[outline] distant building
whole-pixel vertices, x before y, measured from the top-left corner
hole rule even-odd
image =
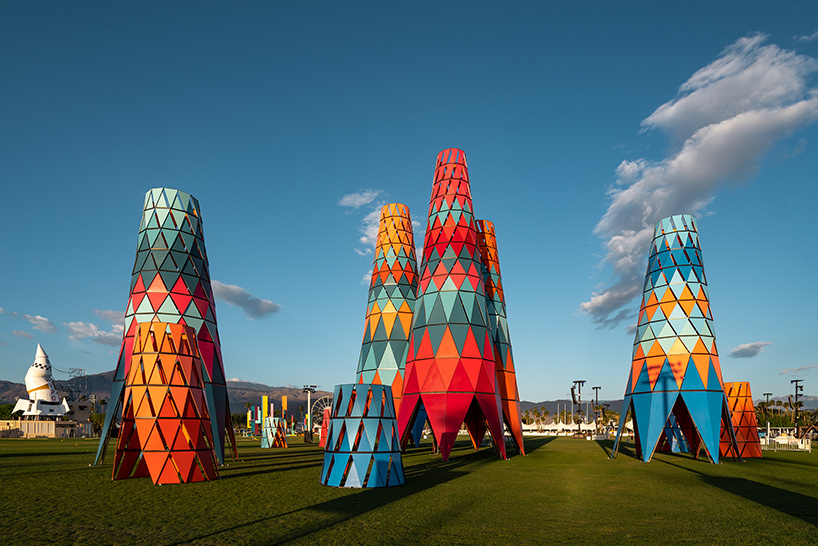
[[[52,368],[48,356],[38,343],[34,362],[30,367],[25,376],[25,383],[28,394],[28,399],[19,399],[12,412],[23,411],[23,418],[60,417],[65,416],[70,410],[65,397],[62,402],[58,402],[58,395],[52,379]]]
[[[73,402],[70,406],[65,398],[58,402],[58,394],[52,379],[52,369],[48,356],[38,343],[34,362],[26,373],[25,380],[28,399],[18,399],[12,413],[22,411],[21,419],[0,421],[0,437],[39,437],[62,438],[88,436],[92,435],[92,425],[89,420],[92,409],[91,402]]]

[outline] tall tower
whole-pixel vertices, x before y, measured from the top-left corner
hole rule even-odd
[[[494,356],[498,387],[502,403],[503,418],[520,453],[525,454],[522,431],[521,411],[507,318],[494,223],[484,220],[477,220],[477,241],[480,252],[486,293],[486,302],[490,329],[494,343]]]
[[[660,221],[655,225],[634,345],[632,367],[627,382],[619,429],[612,456],[617,454],[626,416],[630,409],[634,424],[637,457],[649,462],[666,429],[672,428],[668,423],[672,414],[692,453],[697,456],[703,446],[711,462],[718,463],[720,430],[724,424],[734,449],[736,444],[724,390],[708,294],[695,218],[690,215],[676,215]]]
[[[467,164],[464,152],[458,149],[447,149],[438,154],[425,238],[423,260],[407,361],[402,403],[398,416],[398,428],[403,444],[407,441],[421,404],[425,407],[432,430],[444,460],[448,458],[461,425],[465,421],[475,448],[479,446],[487,428],[501,457],[506,458],[503,434],[501,400],[497,386],[493,342],[489,328],[486,297],[471,198]]]
[[[193,328],[204,369],[204,385],[216,455],[220,464],[224,464],[224,442],[227,433],[235,456],[235,441],[233,434],[208,264],[204,241],[199,203],[193,196],[178,190],[166,188],[155,188],[146,192],[127,309],[123,340],[113,382],[111,396],[95,461],[97,465],[103,460],[113,418],[118,413],[133,352],[134,338],[139,323],[162,322],[183,324]]]
[[[408,207],[398,203],[384,205],[381,211],[370,286],[364,334],[357,372],[357,384],[391,385],[396,413],[400,407],[405,367],[418,282],[414,240],[410,215]]]

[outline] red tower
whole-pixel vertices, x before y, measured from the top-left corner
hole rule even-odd
[[[479,447],[487,428],[501,457],[506,458],[502,419],[502,409],[495,368],[495,351],[489,323],[481,259],[472,205],[467,165],[464,151],[457,149],[446,149],[438,155],[428,217],[420,279],[407,361],[402,403],[398,415],[398,428],[402,443],[406,443],[422,403],[425,409],[443,459],[447,461],[461,425],[465,423],[475,449]]]

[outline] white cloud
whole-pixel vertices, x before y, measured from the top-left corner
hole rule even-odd
[[[124,322],[124,312],[120,311],[112,310],[102,310],[96,309],[92,311],[102,318],[114,324]]]
[[[362,250],[357,248],[353,248],[353,251],[360,256],[363,256],[372,255],[374,251],[369,248],[366,248]]]
[[[818,364],[809,365],[803,366],[797,368],[785,369],[780,372],[779,375],[794,375],[799,374],[806,371],[814,369],[818,369]]]
[[[32,324],[34,329],[39,330],[46,333],[57,333],[57,327],[48,319],[40,315],[33,315],[23,314],[21,317],[28,321]]]
[[[815,59],[782,49],[775,45],[764,45],[765,36],[757,34],[740,39],[725,49],[717,59],[697,72],[681,86],[677,97],[661,106],[642,123],[644,130],[660,129],[674,139],[674,146],[668,156],[658,162],[642,159],[622,161],[616,170],[616,183],[609,191],[612,203],[595,228],[595,233],[606,241],[607,251],[604,262],[611,266],[616,278],[611,284],[580,305],[581,311],[591,315],[599,327],[610,327],[635,314],[635,310],[622,309],[641,293],[647,251],[655,222],[667,216],[680,213],[703,214],[719,188],[728,183],[745,180],[754,174],[761,158],[774,142],[818,119],[818,90],[808,87],[806,78],[818,69]]]
[[[793,40],[797,41],[802,43],[811,42],[818,39],[818,28],[813,33],[809,35],[793,36]]]
[[[729,356],[733,358],[752,358],[758,356],[762,351],[764,347],[773,344],[770,342],[759,341],[745,344],[742,344],[731,349]]]
[[[361,284],[368,287],[371,284],[372,280],[372,271],[370,270],[366,272],[362,276],[361,280]]]
[[[359,239],[360,243],[373,248],[377,240],[378,231],[381,209],[378,207],[370,212],[363,218],[361,227],[359,228],[362,235]]]
[[[211,284],[214,296],[219,300],[229,305],[238,307],[242,309],[246,317],[251,320],[264,318],[277,312],[281,309],[281,306],[269,300],[259,298],[251,294],[240,286],[227,284],[212,279]]]
[[[382,192],[382,190],[368,189],[362,192],[346,194],[338,201],[338,205],[345,207],[350,207],[353,209],[357,209],[362,206],[372,203]]]
[[[14,330],[13,329],[12,334],[17,337],[24,337],[29,339],[33,339],[33,335],[29,333],[24,331]]]
[[[96,343],[112,346],[117,346],[121,344],[124,328],[122,324],[114,324],[110,331],[103,330],[93,323],[87,323],[80,321],[63,323],[69,332],[69,339],[80,341],[84,339],[89,338]]]

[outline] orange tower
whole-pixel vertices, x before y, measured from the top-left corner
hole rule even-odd
[[[477,220],[477,241],[482,261],[485,286],[489,325],[494,342],[494,356],[498,387],[502,402],[503,418],[520,453],[524,454],[520,405],[507,319],[494,223],[484,220]]]
[[[357,373],[357,384],[391,385],[394,398],[395,412],[399,411],[403,389],[404,373],[418,282],[414,239],[408,206],[397,203],[384,205],[380,214],[379,228],[375,251],[365,326]]]
[[[730,440],[729,433],[723,426],[721,431],[720,446],[720,456],[735,456],[751,458],[761,458],[762,454],[755,408],[753,404],[750,386],[749,382],[724,382],[724,389],[736,438],[738,453],[733,449]]]
[[[113,473],[113,479],[150,476],[155,484],[182,483],[218,479],[218,473],[209,416],[206,404],[201,360],[193,328],[175,323],[149,322],[137,324],[131,360],[125,384],[122,424],[117,441]]]

